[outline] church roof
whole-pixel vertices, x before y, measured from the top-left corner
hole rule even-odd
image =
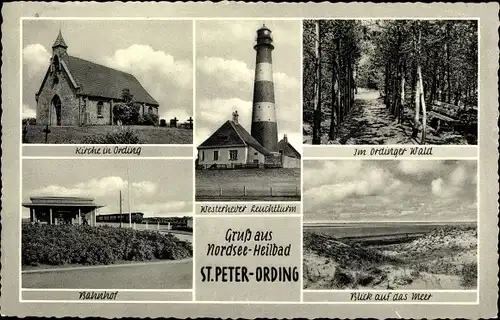
[[[52,48],[59,46],[66,48],[68,47],[65,42],[61,32],[59,29],[59,33],[53,45],[52,44]]]
[[[282,151],[283,155],[299,159],[301,158],[301,154],[286,140],[288,139],[283,139],[278,142],[278,150]]]
[[[228,120],[217,130],[197,148],[204,149],[204,148],[225,147],[236,147],[240,146],[242,147],[251,146],[260,153],[264,155],[271,155],[272,153],[265,148],[253,137],[238,123]]]
[[[133,101],[155,105],[159,105],[157,101],[149,94],[135,77],[131,74],[114,69],[72,56],[67,56],[67,66],[72,77],[80,88],[80,93],[85,95],[109,98],[120,100],[122,99],[122,89],[129,89],[133,97]]]

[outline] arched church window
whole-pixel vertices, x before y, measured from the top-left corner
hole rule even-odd
[[[97,102],[97,115],[98,117],[102,117],[103,102],[102,101],[98,101],[100,102]]]

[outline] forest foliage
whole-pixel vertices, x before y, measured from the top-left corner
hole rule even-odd
[[[329,139],[334,139],[338,128],[353,105],[354,95],[358,87],[362,87],[379,91],[384,103],[399,124],[407,120],[414,128],[414,136],[419,132],[423,135],[421,141],[425,142],[426,113],[443,103],[455,106],[460,112],[478,108],[478,53],[477,20],[305,20],[304,24],[303,41],[303,94],[304,122],[313,126],[313,144],[319,142],[317,135],[322,133],[321,122],[329,119],[330,125],[328,129]]]

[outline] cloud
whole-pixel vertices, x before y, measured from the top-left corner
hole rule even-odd
[[[103,58],[103,64],[122,71],[130,73],[135,76],[148,92],[159,102],[160,106],[159,112],[161,118],[169,119],[175,117],[183,121],[193,115],[193,71],[191,61],[177,59],[173,56],[161,50],[155,51],[151,46],[135,44],[127,48],[116,50],[113,56]]]
[[[237,109],[239,116],[239,122],[246,130],[250,132],[252,103],[251,101],[246,101],[236,98],[232,98],[230,99],[209,99],[201,100],[198,104],[196,118],[198,120],[198,124],[196,127],[196,145],[202,142],[207,138],[226,121],[232,119],[232,113]]]
[[[88,181],[75,184],[71,186],[67,187],[56,185],[51,185],[33,190],[31,193],[37,195],[48,195],[71,196],[92,196],[96,197],[117,194],[119,190],[123,190],[127,188],[128,182],[120,177],[114,176],[110,176],[97,179],[92,179]],[[148,181],[132,182],[132,189],[134,193],[140,196],[148,196],[154,194],[156,191],[157,187],[155,183]]]
[[[398,165],[398,169],[403,173],[407,175],[413,175],[419,177],[438,171],[442,168],[442,162],[433,160],[433,161],[404,160],[400,160]]]
[[[464,184],[466,179],[467,179],[467,173],[466,169],[462,166],[459,166],[451,173],[450,178],[450,183],[457,186],[460,185]]]
[[[334,180],[329,183],[325,184],[325,179],[322,179],[322,184],[316,187],[307,188],[304,194],[304,200],[308,205],[309,209],[330,206],[335,207],[335,202],[341,200],[352,197],[375,196],[390,193],[402,183],[393,177],[389,171],[381,168],[372,168],[369,170],[362,168],[355,171],[354,177],[350,179],[341,171],[337,171],[337,175],[340,176],[340,180]],[[338,167],[333,170],[340,170]],[[308,175],[307,179],[312,178]],[[345,166],[343,169],[346,170]]]
[[[224,86],[228,88],[238,87],[242,85],[249,87],[252,83],[254,75],[254,71],[248,68],[247,64],[242,61],[228,59],[224,59],[219,57],[204,57],[197,60],[197,71],[202,73],[202,75],[224,81],[217,82],[219,86]]]
[[[421,220],[474,219],[477,213],[477,198],[475,181],[477,174],[477,161],[437,161],[433,160],[405,161],[380,160],[376,161],[354,161],[336,160],[318,161],[309,160],[304,162],[304,204],[305,216],[307,220],[343,219],[352,221],[386,219]]]
[[[28,105],[27,104],[23,104],[22,111],[22,117],[25,118],[36,118],[36,110],[32,108]]]
[[[155,183],[148,181],[143,181],[139,182],[133,182],[131,185],[131,192],[138,196],[144,196],[151,195],[155,193],[157,189],[157,185]]]
[[[176,60],[173,56],[162,51],[155,51],[151,46],[135,44],[127,48],[116,50],[115,54],[111,57],[107,57],[105,61],[110,66],[117,69],[128,72],[135,72],[144,77],[150,72],[158,72],[163,75],[179,87],[191,87],[192,79],[192,67],[190,61]]]
[[[50,63],[50,59],[51,55],[42,44],[31,44],[24,47],[23,52],[23,65],[27,72],[29,79],[41,72],[46,71]]]
[[[201,77],[204,77],[216,79],[218,85],[229,89],[244,88],[249,90],[253,90],[253,83],[255,75],[255,69],[250,67],[243,61],[230,59],[226,59],[219,57],[206,57],[206,56],[197,60],[197,72],[201,72]],[[273,72],[273,79],[275,90],[279,91],[278,96],[282,93],[285,93],[289,90],[296,89],[300,89],[300,84],[299,80],[282,72]]]
[[[255,40],[256,34],[256,30],[261,26],[261,22],[252,20],[245,21],[233,20],[227,20],[225,21],[203,21],[196,24],[201,26],[197,28],[197,41],[203,44],[211,45],[225,41],[228,39],[237,39],[242,42],[252,44]],[[272,30],[274,41],[278,45],[296,46],[300,31],[301,25],[295,21],[281,21],[277,22],[273,21],[267,21],[265,25]]]
[[[162,216],[174,216],[180,213],[187,215],[191,215],[192,209],[192,202],[186,201],[169,201],[171,202],[166,202],[144,203],[134,204],[133,211],[137,211],[145,213],[145,215]]]
[[[471,193],[463,189],[470,189],[472,184],[473,185],[476,183],[477,175],[472,169],[468,171],[465,165],[458,165],[450,172],[448,176],[444,178],[440,177],[436,179],[431,182],[431,186],[432,194],[438,197],[444,198],[448,198],[463,194],[467,194],[470,196],[475,196],[475,193]]]
[[[352,179],[358,174],[362,167],[362,161],[310,161],[305,162],[305,168],[303,175],[304,185],[306,189],[327,184],[334,184],[342,182],[348,179]],[[309,164],[321,163],[316,167],[310,167]]]

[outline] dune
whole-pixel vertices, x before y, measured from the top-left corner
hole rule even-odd
[[[317,234],[310,232],[304,232],[304,289],[354,289],[359,288],[392,289],[474,289],[477,285],[477,231],[475,227],[453,226],[436,228],[423,236],[409,242],[386,245],[364,246],[351,241],[347,242],[330,236]]]

